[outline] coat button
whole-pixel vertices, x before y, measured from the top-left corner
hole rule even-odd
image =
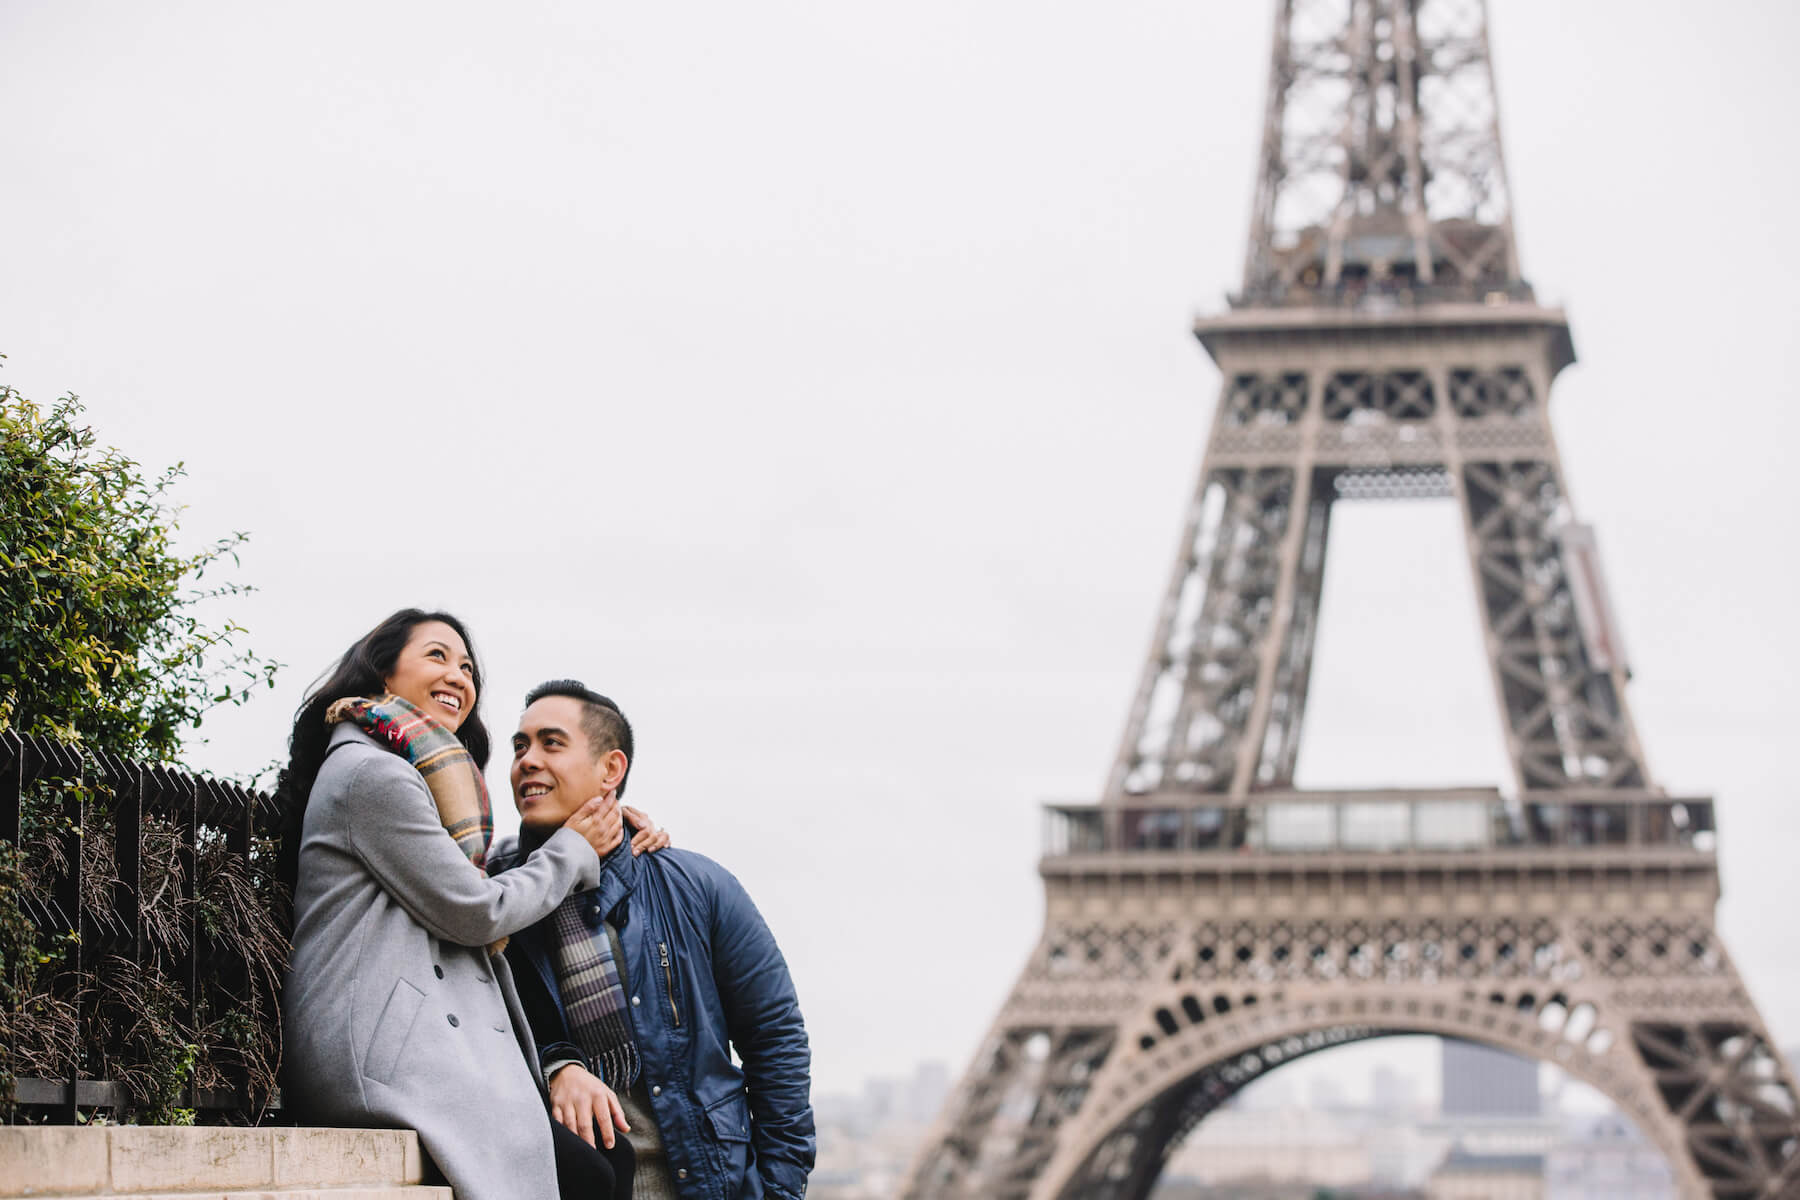
[[[653,1097],[660,1096],[662,1090],[660,1085],[653,1085],[651,1088],[651,1094]]]
[[[447,1015],[447,1022],[453,1027],[458,1027],[460,1024],[458,1017],[452,1013]]]
[[[445,975],[444,971],[441,965],[434,964],[433,969],[435,976],[440,979],[443,979]]]
[[[688,1171],[684,1168],[677,1169],[677,1177],[683,1180],[687,1179]]]
[[[631,999],[631,1004],[635,1007],[640,1006],[640,997],[634,995]]]

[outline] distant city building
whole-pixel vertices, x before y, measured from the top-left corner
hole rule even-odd
[[[1421,1129],[1430,1134],[1443,1138],[1446,1145],[1455,1145],[1472,1154],[1503,1156],[1512,1155],[1542,1155],[1566,1139],[1565,1120],[1559,1116],[1521,1117],[1482,1116],[1446,1117],[1420,1122]]]
[[[1317,1200],[1321,1197],[1329,1197],[1333,1200],[1423,1200],[1424,1192],[1409,1189],[1399,1191],[1378,1187],[1349,1187],[1319,1188],[1309,1184],[1237,1184],[1226,1187],[1218,1187],[1187,1181],[1170,1181],[1165,1178],[1149,1193],[1149,1200]]]
[[[932,1059],[919,1065],[903,1090],[904,1116],[920,1124],[929,1124],[936,1116],[950,1090],[951,1080],[947,1063]]]
[[[1368,1184],[1372,1178],[1370,1152],[1357,1128],[1331,1115],[1297,1108],[1283,1111],[1226,1109],[1212,1113],[1172,1154],[1163,1169],[1163,1180],[1206,1185],[1308,1185],[1318,1187],[1348,1187]]]
[[[1421,1186],[1433,1169],[1441,1163],[1455,1138],[1442,1131],[1423,1127],[1416,1117],[1373,1109],[1367,1116],[1368,1122],[1362,1133],[1363,1141],[1369,1152],[1373,1185],[1390,1189],[1409,1189]]]
[[[1333,1112],[1349,1107],[1348,1099],[1341,1083],[1330,1076],[1320,1075],[1311,1081],[1308,1090],[1308,1107],[1318,1111]]]
[[[1483,1155],[1455,1149],[1429,1178],[1425,1191],[1427,1200],[1545,1200],[1544,1157],[1536,1155]]]
[[[808,1194],[813,1200],[889,1200],[950,1088],[948,1066],[936,1060],[919,1064],[908,1079],[878,1077],[866,1080],[859,1094],[823,1094],[815,1097],[815,1117],[818,1128],[817,1166],[809,1181]]]
[[[1621,1196],[1634,1200],[1675,1200],[1676,1193],[1669,1164],[1659,1150],[1645,1140],[1633,1124],[1617,1112],[1591,1118],[1562,1144],[1551,1150],[1545,1158],[1545,1200],[1613,1200]]]
[[[1426,1133],[1442,1138],[1453,1149],[1426,1186],[1431,1197],[1487,1197],[1491,1200],[1508,1200],[1517,1195],[1541,1196],[1543,1155],[1566,1139],[1567,1131],[1560,1116],[1545,1113],[1539,1090],[1537,1063],[1478,1043],[1443,1038],[1441,1045],[1441,1115],[1421,1126]],[[1520,1192],[1518,1180],[1500,1176],[1478,1185],[1470,1180],[1483,1178],[1482,1172],[1513,1170],[1527,1160],[1540,1163],[1532,1191]]]
[[[1476,1043],[1447,1038],[1442,1040],[1441,1077],[1442,1112],[1445,1117],[1480,1116],[1511,1117],[1537,1117],[1542,1111],[1536,1062]]]
[[[1413,1115],[1419,1103],[1417,1081],[1411,1076],[1384,1065],[1375,1066],[1370,1077],[1371,1107],[1378,1112],[1384,1112],[1396,1115]]]

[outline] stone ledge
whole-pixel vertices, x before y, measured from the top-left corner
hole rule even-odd
[[[112,1193],[89,1196],[56,1196],[54,1200],[174,1200],[453,1200],[452,1190],[446,1186],[398,1185],[385,1188],[315,1188],[220,1192],[208,1191],[193,1191],[128,1194]]]
[[[53,1200],[453,1200],[452,1190],[446,1186],[396,1185],[392,1187],[368,1188],[310,1188],[222,1192],[210,1191],[194,1191],[122,1194],[115,1192],[89,1196],[56,1196]]]
[[[337,1200],[377,1200],[421,1182],[422,1162],[416,1134],[410,1130],[135,1126],[94,1127],[0,1126],[0,1197],[159,1196],[176,1192],[200,1200],[241,1200],[268,1195],[291,1197],[329,1196]],[[411,1196],[448,1195],[448,1189],[408,1190]]]

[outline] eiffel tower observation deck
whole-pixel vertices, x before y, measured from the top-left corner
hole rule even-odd
[[[1576,357],[1565,313],[1539,303],[1519,264],[1483,0],[1279,0],[1243,281],[1225,311],[1197,320],[1195,333],[1223,376],[1204,458],[1117,755],[1099,803],[1045,811],[1045,931],[900,1191],[915,1200],[1136,1200],[1150,1193],[1172,1148],[1213,1110],[1266,1071],[1318,1050],[1376,1037],[1425,1033],[1477,1042],[1557,1066],[1608,1096],[1666,1155],[1681,1196],[1725,1200],[1800,1195],[1800,1121],[1796,1087],[1714,927],[1719,885],[1713,800],[1665,792],[1651,777],[1625,695],[1629,672],[1591,530],[1573,513],[1546,407],[1554,379]],[[1332,515],[1337,503],[1433,497],[1456,501],[1510,774],[1485,788],[1303,791],[1295,783]]]

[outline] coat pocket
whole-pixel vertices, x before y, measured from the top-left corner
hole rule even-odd
[[[705,1109],[705,1127],[710,1130],[716,1142],[709,1151],[715,1157],[721,1178],[727,1181],[725,1195],[747,1198],[762,1196],[755,1172],[749,1170],[751,1154],[748,1106],[744,1094],[739,1092],[707,1105]]]
[[[402,978],[396,981],[377,1021],[364,1057],[363,1073],[366,1078],[385,1084],[390,1083],[424,999],[423,993]]]
[[[705,1110],[707,1119],[715,1137],[721,1142],[734,1143],[746,1143],[750,1142],[749,1115],[746,1099],[742,1094],[734,1094],[711,1104]]]

